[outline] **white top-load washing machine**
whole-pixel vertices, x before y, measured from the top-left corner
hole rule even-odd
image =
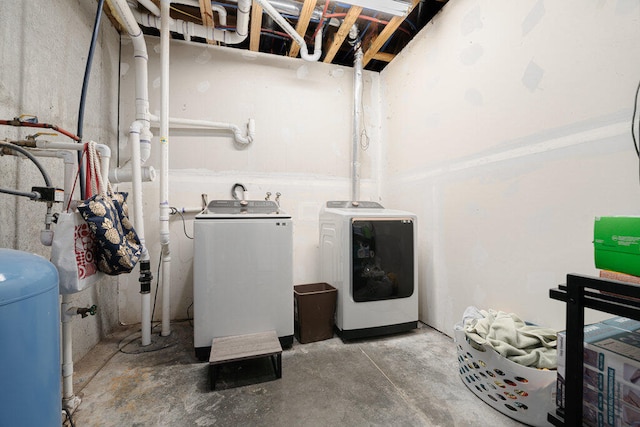
[[[291,216],[281,211],[274,201],[217,200],[210,202],[207,208],[194,218],[194,256],[193,287],[194,345],[198,359],[208,359],[213,338],[275,330],[283,347],[290,347],[293,341],[293,321],[292,223]]]
[[[328,201],[320,213],[320,263],[322,280],[337,288],[336,326],[342,339],[350,339],[401,332],[416,328],[418,320],[417,255],[415,248],[416,236],[416,215],[403,211],[386,209],[376,202]]]

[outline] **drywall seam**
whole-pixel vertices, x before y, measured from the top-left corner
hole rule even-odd
[[[515,159],[569,147],[593,142],[595,141],[622,135],[629,132],[629,123],[625,122],[620,122],[566,135],[544,140],[540,142],[514,148],[508,149],[488,155],[451,163],[450,165],[424,170],[416,173],[400,174],[393,177],[389,180],[396,182],[412,182],[419,180],[436,177],[450,173],[471,169],[491,164]]]

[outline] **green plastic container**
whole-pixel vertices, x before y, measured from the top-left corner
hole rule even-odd
[[[640,217],[626,216],[611,216],[607,217],[596,217],[594,224],[594,251],[595,265],[597,269],[607,270],[624,273],[636,276],[640,276]]]

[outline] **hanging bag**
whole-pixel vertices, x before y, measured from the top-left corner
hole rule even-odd
[[[69,201],[64,211],[58,214],[52,245],[51,256],[51,261],[57,268],[59,275],[59,294],[71,294],[79,292],[99,281],[105,275],[97,269],[97,261],[95,253],[95,240],[89,226],[74,205]]]
[[[91,141],[88,144],[89,164],[92,171],[91,189],[94,195],[78,205],[78,209],[88,224],[96,240],[97,265],[99,270],[109,275],[117,275],[131,272],[140,258],[142,248],[141,243],[128,217],[126,202],[127,193],[114,193],[109,182],[103,184],[99,162],[99,155],[95,149],[95,142]]]

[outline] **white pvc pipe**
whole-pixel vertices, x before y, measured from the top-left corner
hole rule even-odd
[[[152,136],[150,132],[148,90],[148,56],[143,34],[132,12],[125,0],[107,0],[117,19],[121,22],[131,38],[134,49],[134,57],[136,76],[135,92],[136,100],[136,119],[132,124],[129,131],[129,141],[131,148],[132,185],[134,216],[134,226],[141,242],[142,252],[140,261],[149,261],[149,254],[145,244],[143,215],[141,167],[143,160],[147,159],[141,155],[141,144],[150,144]],[[149,292],[141,293],[141,346],[151,345],[151,300]],[[148,154],[145,148],[145,156]]]
[[[352,152],[352,201],[359,201],[360,174],[359,149],[360,135],[361,110],[362,102],[362,84],[363,62],[363,53],[360,45],[358,44],[355,54],[354,65],[354,112],[352,140],[353,151]]]
[[[266,0],[256,0],[257,3],[261,5],[264,10],[281,28],[285,30],[300,47],[300,55],[302,59],[313,62],[318,60],[320,58],[322,51],[322,30],[320,29],[317,31],[315,39],[314,51],[313,55],[308,54],[308,49],[303,37],[288,23],[285,18],[280,15],[274,7]]]
[[[157,16],[160,16],[160,9],[150,0],[138,0],[138,3],[142,5],[146,8],[153,14]]]
[[[212,1],[211,7],[213,12],[215,12],[218,14],[219,22],[221,26],[227,26],[227,11],[222,5],[218,4],[213,4]],[[174,0],[169,3],[175,4],[179,4],[186,5],[198,8],[201,6],[199,0]]]
[[[169,30],[184,35],[187,40],[193,37],[198,37],[210,40],[222,42],[231,45],[238,44],[244,41],[248,35],[248,27],[251,4],[251,0],[240,0],[238,3],[238,10],[236,18],[236,31],[228,31],[201,25],[177,19],[168,18],[168,22]],[[141,25],[158,29],[162,28],[162,19],[152,15],[142,13],[138,11],[132,11],[137,22]]]
[[[255,120],[250,118],[247,124],[247,133],[245,137],[238,126],[234,124],[223,122],[215,122],[211,121],[177,118],[173,118],[169,117],[169,124],[174,128],[178,128],[182,125],[190,127],[200,127],[216,129],[229,130],[234,134],[234,139],[237,143],[245,145],[254,141],[255,133]],[[157,117],[152,115],[151,119],[154,123],[158,121]]]
[[[72,316],[69,316],[67,312],[71,304],[70,294],[62,294],[61,317],[62,327],[61,331],[62,345],[62,375],[63,379],[62,383],[62,404],[64,408],[74,410],[80,402],[80,398],[74,395],[73,384],[73,373],[74,369],[73,364],[72,339],[72,325],[71,327]]]
[[[148,127],[149,118],[148,85],[148,78],[147,65],[148,59],[147,50],[143,34],[136,20],[132,11],[127,4],[125,0],[107,0],[118,19],[123,25],[132,41],[134,49],[134,59],[136,74],[135,97],[136,95],[136,120],[143,121]]]
[[[64,208],[66,208],[69,200],[72,196],[71,189],[73,185],[76,160],[76,156],[71,153],[70,150],[77,151],[82,151],[85,144],[72,143],[68,142],[61,142],[42,140],[36,140],[36,148],[43,151],[33,151],[34,155],[45,157],[55,157],[62,158],[65,164],[64,181]],[[110,149],[107,145],[101,144],[96,144],[96,151],[100,154],[101,160],[102,181],[106,182],[108,175],[111,153]],[[56,150],[54,151],[44,151],[46,150]]]
[[[167,336],[171,334],[170,323],[170,266],[171,262],[170,247],[169,214],[169,93],[170,37],[168,24],[170,17],[169,0],[161,0],[161,50],[160,54],[161,68],[161,104],[160,131],[161,153],[160,194],[159,219],[160,224],[160,243],[162,248],[162,321],[161,336]]]
[[[183,213],[181,214],[188,213],[186,214],[193,213],[199,213],[203,211],[203,207],[178,207],[173,210],[176,213]]]
[[[124,166],[119,168],[115,168],[109,171],[109,180],[112,184],[115,183],[132,182],[132,172],[130,164],[125,164]],[[151,182],[155,181],[157,174],[155,168],[152,166],[144,166],[141,168],[142,182]]]
[[[140,137],[144,130],[144,122],[136,121],[132,123],[129,132],[129,144],[131,148],[132,186],[132,191],[134,198],[134,226],[141,243],[142,253],[139,261],[149,261],[149,254],[145,242],[145,238],[142,203],[142,189],[140,151],[140,140],[146,136]],[[142,315],[141,324],[141,346],[151,345],[151,313],[150,306],[151,304],[150,293],[141,293],[141,311]]]

